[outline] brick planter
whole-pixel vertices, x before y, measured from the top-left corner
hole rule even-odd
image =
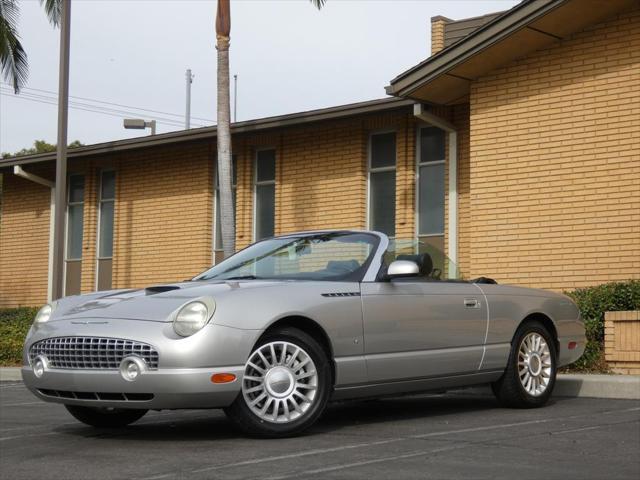
[[[624,374],[640,374],[640,311],[624,311],[620,312],[605,312],[605,358],[613,372]]]

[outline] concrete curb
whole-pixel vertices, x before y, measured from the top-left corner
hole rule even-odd
[[[565,397],[582,397],[603,398],[640,400],[640,375],[612,375],[590,374],[560,374],[558,378],[554,391],[554,396]]]
[[[640,400],[640,375],[609,375],[587,374],[559,374],[554,391],[554,396],[559,397],[609,398],[614,399],[625,399]],[[20,367],[0,367],[0,382],[21,382]],[[491,394],[490,388],[483,386],[460,390],[452,390],[457,393],[478,394]]]
[[[554,397],[584,398],[599,398],[622,399],[640,400],[640,375],[618,375],[596,374],[558,374],[553,394]],[[493,395],[489,385],[452,390],[452,392],[463,394]]]
[[[15,382],[22,381],[21,371],[21,367],[0,367],[0,383],[7,382]]]

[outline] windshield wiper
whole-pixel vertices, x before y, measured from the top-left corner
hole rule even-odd
[[[235,276],[224,278],[220,278],[220,280],[256,280],[260,278],[254,275],[241,275],[239,276]]]

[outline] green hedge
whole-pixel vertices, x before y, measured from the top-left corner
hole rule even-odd
[[[604,316],[606,311],[627,311],[640,310],[640,280],[632,280],[627,282],[609,283],[593,287],[582,288],[565,293],[575,301],[585,322],[587,339],[587,345],[584,355],[575,363],[571,366],[571,370],[586,371],[596,371],[603,372],[608,370],[604,357]]]
[[[28,331],[39,308],[23,307],[18,308],[0,309],[0,365],[17,365],[21,364],[23,344]]]

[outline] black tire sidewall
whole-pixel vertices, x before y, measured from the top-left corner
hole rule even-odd
[[[283,437],[297,435],[311,426],[320,416],[323,412],[331,394],[333,382],[332,373],[327,355],[318,342],[305,332],[291,327],[286,327],[266,334],[258,341],[252,350],[250,355],[262,345],[276,341],[285,341],[297,345],[308,353],[314,362],[318,376],[318,387],[316,395],[316,400],[311,407],[301,418],[285,424],[272,423],[259,418],[251,410],[246,403],[241,390],[233,404],[225,410],[230,419],[247,434],[260,437]]]

